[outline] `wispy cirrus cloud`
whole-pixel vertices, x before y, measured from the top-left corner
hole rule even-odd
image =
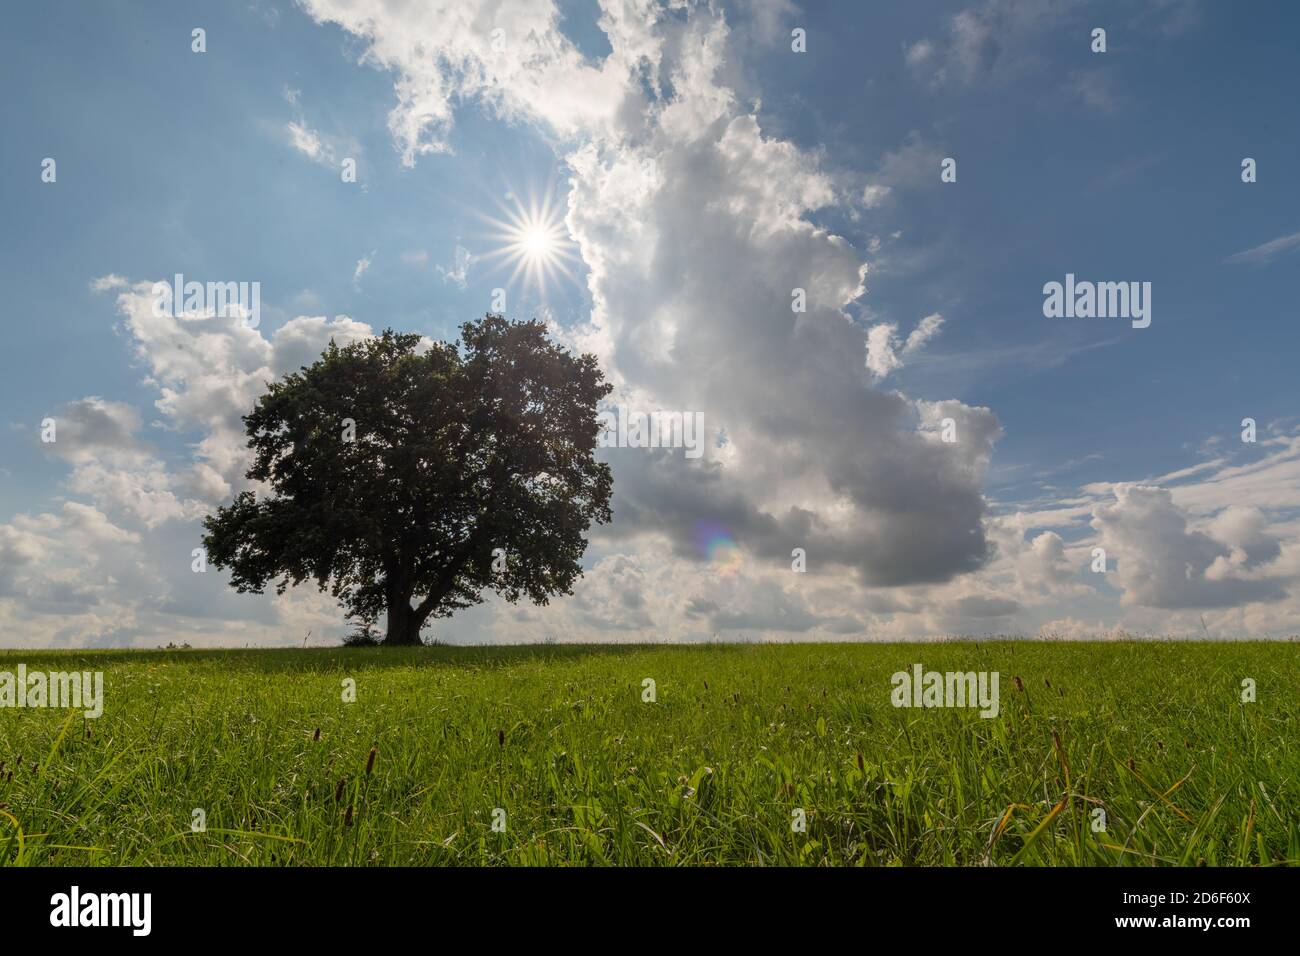
[[[449,266],[437,265],[436,268],[443,281],[454,285],[461,290],[467,289],[469,271],[476,258],[469,250],[457,244],[454,251],[453,263]]]
[[[1266,265],[1282,255],[1293,251],[1300,247],[1300,231],[1298,231],[1269,241],[1229,256],[1222,261],[1226,264]]]

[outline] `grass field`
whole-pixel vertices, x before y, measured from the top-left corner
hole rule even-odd
[[[0,861],[9,864],[362,865],[518,864],[1013,865],[1264,865],[1300,862],[1300,647],[1284,643],[980,643],[976,644],[437,647],[405,650],[361,649],[132,652],[0,652],[0,670],[103,670],[105,714],[95,721],[69,710],[0,709]],[[894,708],[890,675],[918,663],[928,670],[1000,672],[1001,714],[984,720],[974,710]],[[1256,681],[1257,701],[1241,702],[1242,678]],[[342,701],[345,677],[356,681],[356,702]],[[645,678],[655,680],[656,701],[642,702]],[[204,810],[206,831],[193,832],[194,809]],[[495,809],[504,810],[504,833],[492,830]],[[807,818],[804,833],[792,829],[799,808]],[[1105,832],[1093,832],[1098,808],[1105,813]]]

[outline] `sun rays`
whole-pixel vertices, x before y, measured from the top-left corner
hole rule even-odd
[[[549,190],[538,199],[523,200],[512,192],[508,193],[498,218],[487,217],[493,231],[488,238],[494,247],[483,257],[485,262],[511,269],[508,282],[511,286],[520,285],[529,290],[534,290],[544,299],[549,288],[561,280],[572,281],[581,262],[576,246],[565,225],[563,211]]]

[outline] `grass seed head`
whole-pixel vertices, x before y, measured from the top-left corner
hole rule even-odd
[[[367,776],[371,775],[375,762],[377,754],[377,746],[372,746],[369,753],[365,771]]]

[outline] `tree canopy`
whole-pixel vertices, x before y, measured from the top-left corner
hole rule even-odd
[[[497,314],[463,325],[458,343],[430,343],[418,335],[391,332],[339,348],[332,340],[320,360],[271,384],[244,420],[253,462],[246,475],[262,489],[245,491],[205,520],[204,545],[213,566],[230,569],[235,589],[259,594],[273,581],[278,594],[309,579],[338,599],[350,617],[370,628],[383,613],[387,619],[385,645],[417,645],[426,622],[481,602],[485,590],[494,590],[513,603],[523,596],[544,605],[552,593],[571,593],[591,522],[609,522],[610,468],[594,459],[598,433],[597,404],[610,390],[593,355],[574,356],[550,340],[542,322],[509,322]]]

